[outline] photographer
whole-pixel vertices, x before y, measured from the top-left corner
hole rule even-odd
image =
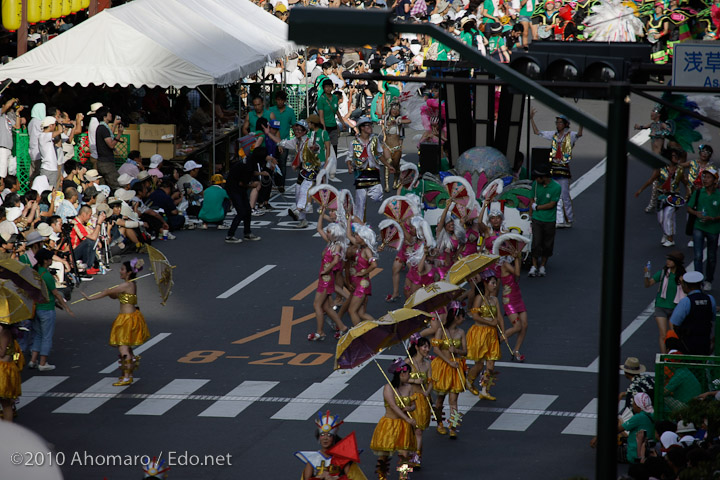
[[[16,172],[16,160],[12,155],[14,129],[19,129],[24,120],[21,118],[20,113],[24,107],[18,104],[18,98],[11,98],[0,107],[0,177],[5,178],[9,173],[14,175]]]
[[[116,199],[112,199],[107,203],[112,210],[111,214],[107,219],[108,224],[111,234],[111,245],[114,244],[118,245],[120,249],[124,250],[126,245],[123,240],[127,238],[135,249],[139,250],[144,245],[140,237],[137,232],[139,229],[148,228],[148,223],[140,221],[135,212],[126,204],[120,200]]]
[[[108,186],[113,191],[121,187],[117,181],[119,174],[114,162],[114,150],[118,144],[123,142],[121,136],[124,130],[120,117],[116,116],[113,122],[113,115],[107,107],[102,107],[98,109],[96,116],[102,120],[96,130],[96,145],[98,157],[97,168],[98,172],[103,176]]]
[[[59,183],[58,160],[55,144],[61,137],[62,129],[57,123],[55,117],[47,116],[41,121],[42,133],[39,135],[38,142],[41,160],[40,167],[40,175],[46,176],[51,187],[55,187]]]
[[[74,251],[76,259],[86,266],[86,274],[93,275],[100,273],[98,269],[94,267],[96,260],[95,244],[100,234],[102,225],[106,219],[106,214],[102,212],[98,214],[97,223],[92,232],[88,232],[87,225],[92,216],[92,211],[91,207],[87,205],[83,205],[74,219],[72,229],[70,233],[71,247]]]
[[[11,259],[17,260],[25,251],[24,238],[19,234],[10,232],[9,229],[4,226],[0,226],[0,250],[0,260]]]

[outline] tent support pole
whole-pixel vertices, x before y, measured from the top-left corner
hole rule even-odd
[[[213,145],[212,152],[212,169],[210,173],[210,176],[214,175],[216,170],[216,119],[215,96],[215,84],[212,84],[212,120],[213,124],[212,129],[212,141]]]
[[[306,110],[306,117],[310,115],[309,108],[308,82],[307,79],[308,74],[307,69],[307,48],[304,52],[304,63],[305,67],[304,74],[305,96]]]

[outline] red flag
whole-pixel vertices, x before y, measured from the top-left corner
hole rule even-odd
[[[358,463],[360,462],[355,433],[354,431],[348,435],[337,443],[326,452],[334,457],[333,458],[337,457]]]

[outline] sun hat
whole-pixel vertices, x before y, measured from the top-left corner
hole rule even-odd
[[[698,284],[702,282],[705,278],[703,274],[699,272],[693,271],[692,272],[688,272],[683,275],[682,279],[685,283],[690,284]]]
[[[306,118],[308,123],[313,123],[317,125],[321,125],[321,120],[318,114],[312,114]]]
[[[442,15],[438,14],[432,14],[430,17],[429,22],[436,25],[441,23],[444,21],[444,17]]]
[[[695,432],[697,430],[693,423],[691,422],[686,423],[682,420],[680,420],[677,424],[677,428],[676,432],[678,435],[681,434],[686,434]]]
[[[120,200],[123,201],[128,201],[133,200],[131,199],[135,197],[137,191],[133,190],[118,189],[115,193],[115,198]]]
[[[103,104],[99,102],[94,102],[96,103],[92,103],[90,107],[90,111],[86,114],[89,115],[91,115],[95,113],[96,113],[96,111],[102,107],[103,107]]]
[[[163,156],[159,154],[155,154],[150,157],[150,168],[157,168],[163,161]]]
[[[120,186],[124,186],[128,185],[133,181],[133,177],[128,174],[123,173],[123,174],[118,177],[117,182]]]
[[[640,374],[646,371],[646,367],[640,363],[638,357],[627,357],[627,358],[624,364],[619,367],[626,373],[633,374]]]
[[[184,164],[183,168],[184,172],[189,172],[193,170],[202,168],[202,165],[199,164],[193,160],[189,160]]]
[[[550,166],[546,164],[543,164],[539,165],[533,169],[533,174],[536,176],[540,177],[549,176],[550,174]]]
[[[123,201],[115,197],[109,197],[107,200],[107,204],[111,206],[116,205],[120,205],[122,202]]]
[[[26,237],[26,245],[29,246],[37,243],[41,243],[45,241],[45,237],[42,236],[37,230],[33,230],[28,233]]]
[[[84,176],[87,181],[95,181],[101,178],[103,178],[102,177],[96,169],[91,169],[87,171],[86,171]]]
[[[226,181],[222,175],[220,174],[216,174],[211,177],[211,184],[214,185],[220,185],[226,183]]]
[[[54,232],[52,228],[49,224],[45,223],[41,223],[37,226],[36,230],[41,236],[46,237],[46,238],[51,236]]]
[[[45,191],[49,191],[53,189],[52,188],[49,183],[47,176],[43,175],[40,175],[34,178],[31,189],[35,191],[39,194],[41,194]]]
[[[50,116],[46,116],[41,122],[41,127],[44,128],[55,124],[57,122],[56,121],[55,117]]]
[[[0,235],[5,242],[9,241],[12,235],[17,233],[17,228],[12,221],[4,221],[0,223]]]
[[[146,171],[145,172],[144,170],[139,172],[135,180],[137,182],[143,181],[149,178],[150,178],[150,174]]]

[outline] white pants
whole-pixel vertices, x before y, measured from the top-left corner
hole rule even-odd
[[[676,212],[677,208],[672,206],[666,206],[657,212],[657,219],[661,226],[662,231],[665,236],[671,236],[675,234],[676,222]]]
[[[561,200],[557,203],[556,218],[556,223],[572,223],[574,220],[573,208],[569,190],[569,178],[562,177],[553,179],[561,185]]]
[[[15,157],[11,155],[11,150],[4,148],[0,148],[0,177],[3,178],[7,177],[8,174],[12,175],[16,175],[16,170],[17,162]]]
[[[379,184],[369,188],[357,189],[355,194],[354,215],[361,218],[365,221],[365,209],[368,195],[373,200],[377,202],[381,201],[383,197],[383,193],[382,186]]]
[[[337,163],[337,158],[333,148],[331,147],[330,151],[331,151],[329,158],[327,159],[326,166],[327,173],[329,178],[335,178]]]
[[[55,269],[57,269],[57,272],[56,276],[59,282],[64,282],[64,266],[61,262],[55,261],[53,261],[50,266],[50,268]]]
[[[295,191],[296,208],[298,211],[298,215],[301,220],[306,218],[306,214],[305,210],[307,205],[308,190],[313,187],[313,182],[307,180],[303,180],[301,184],[297,184]]]

